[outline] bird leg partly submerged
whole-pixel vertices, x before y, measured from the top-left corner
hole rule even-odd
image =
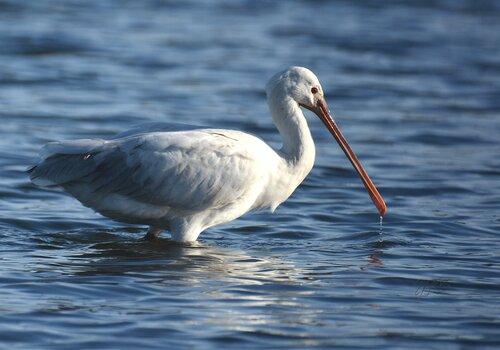
[[[149,241],[153,241],[157,239],[159,235],[163,232],[163,229],[158,228],[154,227],[150,227],[147,232],[145,236],[144,235],[143,240]]]

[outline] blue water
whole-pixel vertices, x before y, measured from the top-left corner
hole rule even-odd
[[[500,256],[500,5],[498,1],[122,1],[3,1],[0,5],[0,347],[34,349],[135,348],[273,349],[312,348],[470,349],[499,348]],[[145,228],[124,225],[99,216],[59,190],[37,188],[30,184],[24,170],[35,161],[39,147],[51,140],[110,136],[143,121],[172,121],[246,130],[277,146],[279,139],[265,105],[264,85],[270,75],[291,65],[304,65],[317,72],[341,128],[386,199],[390,210],[380,231],[378,214],[347,160],[316,117],[309,117],[317,148],[316,166],[301,187],[274,213],[256,213],[203,233],[197,245],[180,245],[169,242],[168,235],[154,243],[139,241]]]

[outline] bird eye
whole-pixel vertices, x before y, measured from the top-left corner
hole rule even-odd
[[[311,93],[314,94],[318,93],[318,88],[316,87],[312,87],[311,89]]]

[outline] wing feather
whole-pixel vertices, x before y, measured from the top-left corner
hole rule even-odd
[[[221,134],[221,130],[211,131],[207,129],[189,131],[140,133],[94,145],[85,149],[93,152],[76,153],[76,147],[68,146],[72,154],[64,154],[64,146],[58,145],[58,152],[47,158],[31,172],[30,177],[68,188],[74,188],[80,185],[90,188],[92,193],[83,194],[90,196],[94,195],[119,194],[144,203],[175,208],[181,210],[191,210],[222,207],[232,203],[252,189],[252,185],[265,175],[261,162],[263,142],[251,135],[235,132],[229,135]],[[248,147],[249,138],[255,144]],[[77,198],[84,202],[86,198]]]

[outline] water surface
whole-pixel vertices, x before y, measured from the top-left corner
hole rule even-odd
[[[37,0],[32,2],[0,1],[0,343],[5,347],[60,349],[103,348],[257,348],[394,348],[459,349],[494,348],[500,346],[499,328],[500,130],[500,9],[497,1],[282,1],[66,1]],[[257,213],[205,232],[195,246],[170,243],[167,236],[155,243],[139,241],[145,228],[123,225],[99,216],[59,190],[37,188],[30,184],[24,170],[35,161],[38,150],[48,140],[107,137],[144,121],[172,121],[246,130],[278,146],[279,138],[265,105],[264,85],[269,76],[291,65],[308,66],[319,75],[340,126],[390,206],[380,235],[378,215],[355,172],[317,118],[308,116],[317,147],[316,166],[301,187],[274,213]]]

